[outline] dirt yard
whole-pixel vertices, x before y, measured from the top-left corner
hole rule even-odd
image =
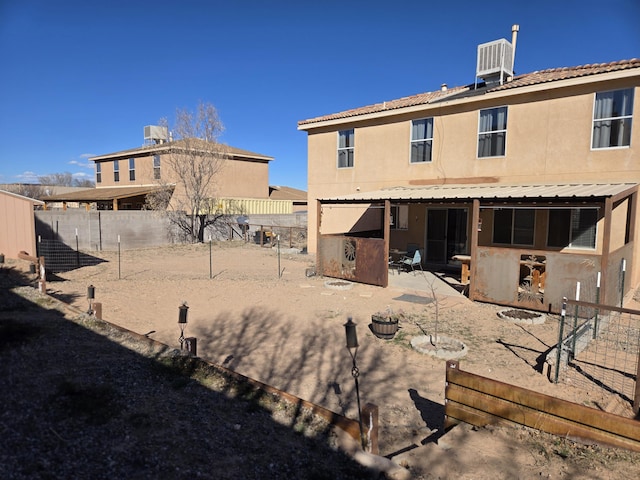
[[[571,463],[571,455],[557,451],[568,447],[541,446],[541,438],[521,430],[485,429],[477,432],[457,426],[441,440],[439,450],[427,451],[420,457],[410,453],[422,444],[431,445],[442,434],[445,362],[411,350],[410,341],[412,336],[435,332],[438,310],[438,333],[465,342],[469,353],[459,361],[463,370],[598,408],[629,414],[631,408],[598,389],[586,391],[551,383],[540,371],[542,357],[557,340],[557,319],[550,315],[543,325],[514,324],[498,317],[500,307],[470,302],[467,298],[444,289],[433,302],[428,279],[408,287],[382,288],[355,283],[348,288],[329,288],[325,283],[333,279],[305,275],[315,262],[315,256],[281,252],[279,258],[275,249],[240,243],[214,244],[210,254],[209,245],[181,246],[144,250],[99,253],[102,263],[55,275],[47,284],[49,294],[81,309],[88,309],[87,286],[95,286],[95,301],[101,303],[103,319],[177,348],[179,344],[178,307],[185,301],[189,307],[185,336],[197,338],[197,355],[350,417],[358,418],[350,355],[345,347],[344,324],[351,315],[357,324],[360,347],[357,354],[361,401],[380,406],[380,452],[412,470],[417,478],[528,478],[534,475],[544,478],[630,478],[640,475],[640,455],[624,453],[621,464],[617,453],[587,456],[581,451]],[[389,308],[407,315],[393,341],[376,338],[369,329],[371,314]],[[517,437],[522,443],[521,449],[513,442]]]

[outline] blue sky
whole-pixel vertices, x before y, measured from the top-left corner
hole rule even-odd
[[[143,145],[143,127],[173,116],[177,107],[194,110],[200,101],[215,105],[225,126],[223,143],[276,158],[270,165],[270,184],[306,189],[306,133],[296,130],[300,120],[437,89],[445,82],[451,87],[475,82],[476,45],[501,38],[511,39],[511,25],[520,24],[515,61],[516,73],[640,57],[640,0],[608,0],[466,1],[309,1],[117,0],[99,2],[67,0],[0,0],[0,183],[32,182],[44,174],[71,172],[78,178],[93,178],[93,163],[86,158]]]

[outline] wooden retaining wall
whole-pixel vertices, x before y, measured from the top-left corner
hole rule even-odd
[[[254,391],[274,395],[300,409],[308,409],[314,414],[324,419],[331,425],[342,430],[359,443],[364,439],[367,447],[366,451],[379,456],[379,409],[377,405],[370,403],[366,403],[359,413],[362,419],[363,426],[361,438],[360,424],[359,420],[355,420],[336,413],[326,408],[308,401],[264,383],[241,374],[222,366],[191,355],[184,351],[190,362],[199,364],[202,368],[214,370],[223,378],[237,382]],[[160,351],[172,348],[167,345],[146,336],[110,322],[102,318],[103,303],[96,301],[93,305],[93,315],[113,329],[147,346],[153,346]],[[67,310],[77,314],[85,313],[73,306],[60,302]]]
[[[445,429],[462,422],[478,426],[499,423],[515,423],[589,444],[595,443],[618,447],[640,452],[640,421],[619,416],[494,380],[460,370],[458,361],[448,361],[446,372],[445,405]]]

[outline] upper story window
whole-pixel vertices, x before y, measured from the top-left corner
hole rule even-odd
[[[411,147],[411,163],[416,163],[431,162],[432,158],[433,125],[433,118],[426,118],[428,119],[412,120]]]
[[[349,130],[343,130],[338,132],[338,168],[354,167],[354,129]]]
[[[507,114],[507,106],[481,110],[479,116],[478,143],[478,158],[487,157],[504,156],[506,152]]]
[[[153,158],[153,167],[154,179],[158,180],[161,178],[160,165],[161,164],[159,155],[154,155]]]
[[[594,249],[596,246],[596,228],[598,216],[598,210],[595,208],[575,208],[573,209],[555,209],[549,211],[549,220],[547,240],[547,245],[551,247],[560,247],[587,248]]]
[[[631,134],[634,90],[631,88],[627,89],[596,93],[594,107],[593,121],[592,148],[594,149],[629,146]]]
[[[96,163],[96,183],[101,183],[101,163]]]
[[[114,182],[119,182],[119,160],[114,160]]]
[[[134,181],[135,179],[135,160],[134,158],[130,158],[129,161],[129,179],[130,181]]]
[[[534,244],[535,219],[535,209],[523,209],[503,208],[494,210],[493,227],[493,242],[498,244],[519,245],[525,245],[530,246]]]

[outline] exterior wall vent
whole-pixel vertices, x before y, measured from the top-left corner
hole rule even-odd
[[[514,53],[512,44],[505,39],[498,40],[482,44],[477,47],[477,62],[476,77],[483,78],[488,84],[497,81],[501,84],[509,77],[513,76]]]
[[[152,142],[158,144],[167,141],[168,135],[168,128],[166,127],[154,125],[144,126],[144,138],[145,142]]]

